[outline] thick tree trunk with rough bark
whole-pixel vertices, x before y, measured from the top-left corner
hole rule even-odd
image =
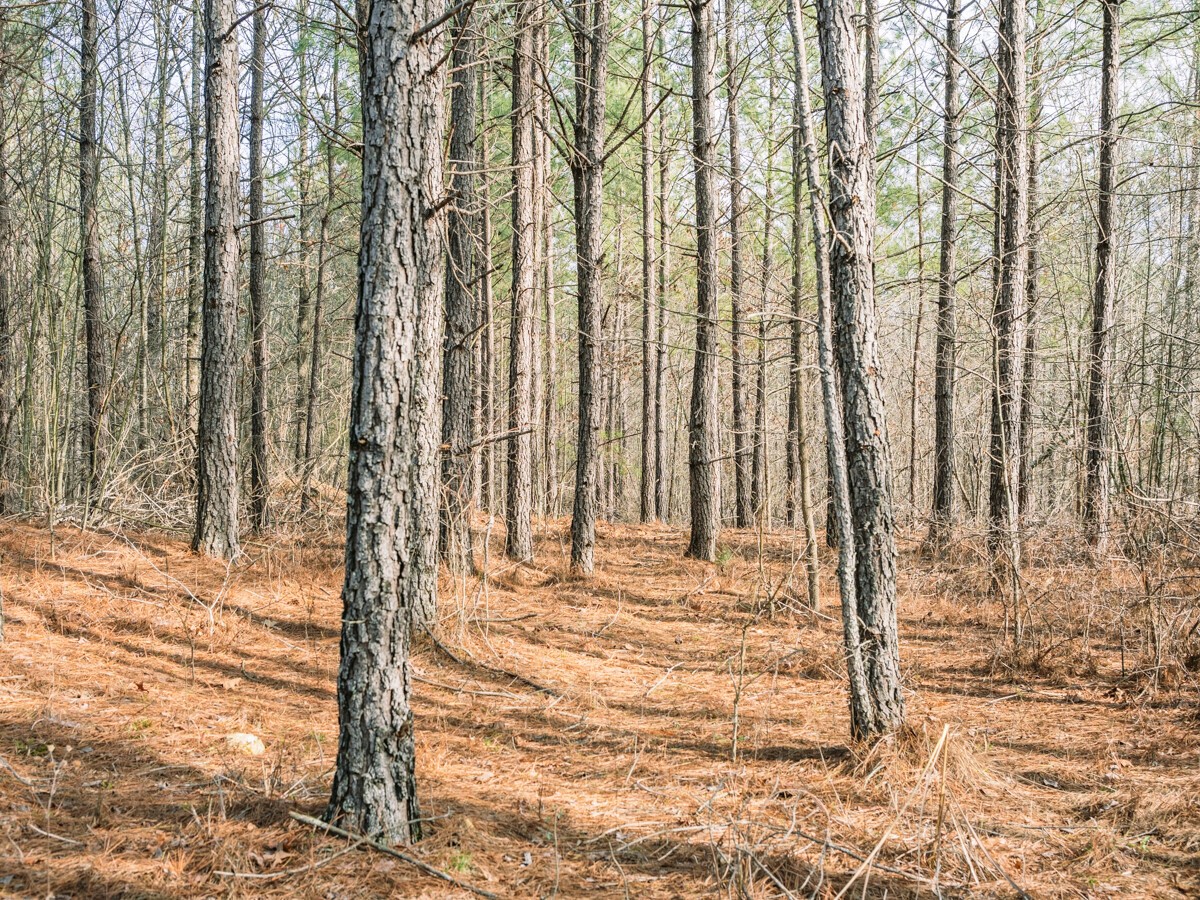
[[[996,580],[1011,596],[1014,607],[1019,603],[1020,543],[1018,512],[1020,432],[1028,260],[1028,175],[1026,29],[1026,6],[1016,0],[1002,0],[998,54],[996,195],[998,220],[995,277],[996,285],[992,321],[994,340],[992,375],[993,379],[990,439],[989,516],[989,542],[994,556]],[[1021,616],[1017,611],[1018,633]]]
[[[712,0],[688,0],[691,23],[693,156],[695,179],[697,270],[696,339],[689,427],[689,477],[691,527],[687,556],[703,560],[714,561],[720,526],[720,504],[718,425],[718,302],[716,221],[718,200],[716,186],[716,132],[714,128],[714,85],[715,51]]]
[[[443,360],[442,488],[443,496],[440,536],[441,555],[452,572],[461,575],[474,569],[470,532],[473,423],[474,366],[476,329],[475,277],[477,204],[474,187],[477,164],[477,38],[470,20],[471,10],[465,7],[456,15],[452,38],[451,64],[453,75],[450,104],[450,151],[449,156],[451,201],[448,211],[448,251],[445,276],[445,330]]]
[[[237,415],[239,242],[238,238],[239,150],[237,90],[238,54],[234,0],[206,0],[205,13],[206,70],[205,81],[206,136],[205,255],[198,434],[196,522],[192,545],[196,552],[231,559],[240,553],[238,528]]]
[[[388,843],[406,843],[419,837],[409,654],[412,628],[428,620],[436,604],[441,345],[445,277],[442,166],[444,127],[442,40],[430,35],[409,43],[412,32],[445,10],[436,0],[372,0],[362,55],[363,108],[362,220],[350,424],[346,555],[340,666],[338,676],[339,739],[336,769],[326,819]]]
[[[578,284],[578,343],[579,413],[575,494],[571,527],[571,569],[576,572],[589,575],[593,570],[598,487],[601,373],[600,368],[603,314],[602,271],[603,205],[606,90],[610,8],[609,0],[580,0],[572,6],[575,79],[575,130],[571,161],[574,190]]]
[[[954,523],[955,466],[954,435],[955,431],[954,410],[957,358],[956,261],[959,152],[958,147],[959,110],[959,0],[947,0],[946,17],[941,210],[937,326],[935,350],[935,429],[933,497],[928,543],[936,550],[944,546],[951,536]]]
[[[82,0],[79,162],[79,184],[82,298],[85,329],[85,369],[87,412],[84,425],[84,489],[90,491],[98,486],[103,466],[103,421],[107,381],[104,357],[103,306],[97,191],[100,167],[97,130],[98,78],[97,13],[95,0]]]
[[[1087,538],[1098,554],[1105,550],[1108,541],[1110,508],[1111,406],[1110,402],[1113,360],[1112,334],[1117,283],[1113,249],[1118,130],[1116,119],[1119,103],[1120,25],[1120,0],[1100,0],[1103,10],[1103,44],[1097,220],[1096,264],[1088,368],[1088,391],[1086,429],[1085,484],[1083,498],[1083,519]]]
[[[869,739],[902,726],[905,708],[901,691],[896,612],[896,557],[890,457],[876,321],[873,272],[875,193],[860,63],[854,20],[854,5],[848,0],[817,0],[817,21],[821,50],[826,132],[830,147],[829,260],[833,344],[840,381],[852,530],[841,535],[843,543],[854,540],[855,596],[866,698],[852,699],[852,731],[857,738]]]
[[[250,267],[251,373],[250,423],[251,441],[250,476],[250,518],[253,529],[260,531],[267,527],[270,521],[267,440],[267,384],[268,370],[266,274],[266,247],[262,152],[263,148],[264,105],[263,100],[266,45],[266,9],[259,5],[253,13],[253,41],[252,45],[249,162]]]
[[[507,528],[505,546],[507,556],[514,561],[527,561],[533,558],[532,502],[533,344],[537,244],[534,190],[535,112],[533,31],[535,10],[532,0],[517,0],[514,24],[512,70],[512,147],[511,160],[513,175],[512,218],[512,278],[509,359],[508,442],[505,518]]]

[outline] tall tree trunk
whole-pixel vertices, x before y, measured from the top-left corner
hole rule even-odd
[[[958,144],[959,116],[959,0],[948,0],[946,9],[942,179],[937,328],[935,352],[935,436],[932,510],[928,542],[933,549],[940,550],[951,539],[954,522],[955,470],[954,420],[957,344],[956,294],[957,290],[956,254],[959,155]]]
[[[263,144],[264,104],[263,100],[266,46],[266,8],[258,5],[253,13],[253,42],[252,46],[249,162],[250,268],[249,284],[251,331],[251,403],[250,516],[253,529],[260,531],[266,528],[270,522],[267,440],[267,398],[268,358],[265,271],[266,261],[262,158]]]
[[[1040,251],[1039,196],[1040,165],[1039,132],[1043,99],[1043,86],[1038,74],[1041,67],[1040,42],[1035,34],[1030,60],[1031,80],[1031,97],[1028,134],[1028,264],[1026,276],[1026,296],[1027,314],[1025,334],[1021,408],[1017,511],[1019,522],[1024,523],[1030,510],[1031,496],[1031,475],[1033,444],[1033,398],[1036,374],[1035,368],[1037,352]],[[1038,28],[1042,15],[1042,4],[1039,0],[1034,11],[1034,28]]]
[[[445,328],[443,362],[442,484],[443,498],[440,537],[441,555],[453,573],[462,575],[474,569],[470,530],[471,505],[472,397],[474,392],[475,288],[476,269],[475,254],[477,213],[474,182],[477,159],[476,141],[478,112],[476,106],[477,39],[470,19],[471,7],[464,7],[457,13],[453,30],[451,64],[454,80],[451,88],[449,165],[452,202],[448,209],[448,252],[445,276]]]
[[[866,132],[866,118],[852,3],[847,0],[817,0],[817,21],[821,50],[826,132],[830,147],[838,148],[830,155],[829,219],[832,232],[828,243],[833,341],[840,380],[848,488],[845,497],[853,523],[840,536],[844,546],[853,541],[857,626],[866,696],[856,696],[855,674],[851,668],[852,730],[857,738],[871,738],[902,726],[905,708],[901,691],[896,612],[896,557],[890,457],[876,323],[873,270],[875,194],[869,149],[873,142]],[[854,637],[844,608],[848,652],[855,652]]]
[[[665,420],[666,410],[666,365],[667,359],[666,320],[670,273],[669,212],[667,204],[667,187],[669,160],[665,137],[666,127],[665,96],[660,96],[657,119],[658,177],[656,205],[658,214],[658,290],[659,298],[655,347],[654,448],[655,496],[654,500],[655,518],[665,522],[670,514],[667,487]],[[666,8],[660,5],[660,16],[658,32],[658,55],[660,59],[664,56]]]
[[[740,134],[739,81],[742,75],[737,42],[735,6],[733,0],[727,0],[726,45],[729,147],[730,163],[730,199],[729,210],[731,253],[730,281],[732,390],[732,424],[734,435],[735,526],[746,529],[752,524],[751,495],[751,452],[747,408],[742,250],[741,231],[743,206]]]
[[[1103,10],[1103,44],[1097,220],[1096,264],[1089,359],[1086,434],[1086,472],[1083,512],[1086,537],[1097,553],[1105,551],[1108,540],[1110,508],[1112,337],[1116,289],[1116,274],[1113,249],[1118,130],[1115,122],[1119,103],[1120,26],[1118,0],[1100,0]]]
[[[813,610],[820,607],[818,548],[811,496],[811,482],[807,434],[806,385],[804,377],[803,328],[803,194],[805,150],[803,144],[803,122],[808,101],[806,64],[802,42],[794,41],[795,90],[793,104],[792,157],[792,254],[791,310],[789,356],[788,431],[786,516],[790,526],[803,526],[805,539],[804,553],[808,602]],[[814,233],[814,242],[820,238]]]
[[[204,203],[203,186],[205,139],[204,128],[203,84],[205,32],[203,6],[205,0],[193,0],[192,19],[191,76],[189,118],[189,235],[185,364],[185,385],[188,429],[194,437],[198,430],[202,309],[204,285]]]
[[[544,247],[544,275],[543,294],[546,320],[544,373],[545,381],[543,423],[545,496],[548,513],[552,516],[558,516],[559,486],[558,460],[557,347],[556,295],[555,286],[555,250],[554,233],[548,220],[542,236]]]
[[[480,228],[481,251],[479,289],[479,320],[481,324],[479,387],[480,433],[486,440],[481,449],[480,462],[481,503],[491,517],[496,513],[496,444],[491,439],[496,426],[495,384],[496,380],[496,335],[492,275],[493,264],[492,249],[490,154],[487,128],[480,132],[480,195],[481,199]],[[481,119],[486,115],[486,71],[479,76],[479,101]]]
[[[298,98],[295,176],[298,196],[298,229],[299,251],[295,359],[295,373],[296,383],[293,414],[294,428],[293,465],[302,473],[308,468],[305,450],[307,431],[307,378],[313,326],[312,292],[313,167],[310,155],[309,66],[308,60],[309,28],[308,0],[298,0],[296,11],[298,35],[298,43],[295,51],[297,60],[297,94]],[[303,493],[300,502],[305,503]]]
[[[693,144],[695,183],[697,268],[696,343],[689,421],[689,477],[691,527],[687,556],[703,560],[714,561],[720,525],[720,486],[719,482],[717,336],[718,298],[716,220],[718,200],[716,186],[716,136],[713,109],[715,54],[712,0],[689,0],[688,7],[691,18]]]
[[[761,289],[757,331],[757,357],[755,367],[755,414],[751,471],[751,511],[755,522],[767,527],[770,521],[767,482],[768,442],[767,419],[768,394],[767,381],[768,319],[772,257],[772,233],[774,217],[773,197],[774,177],[769,167],[765,177],[763,211],[763,240],[761,264]],[[776,80],[772,69],[769,81],[767,118],[769,135],[776,133],[775,111],[776,95]]]
[[[80,221],[82,292],[85,326],[85,369],[87,408],[84,431],[84,470],[85,488],[90,492],[99,486],[103,465],[102,435],[105,397],[107,388],[103,341],[103,305],[97,196],[100,164],[99,160],[97,128],[98,81],[97,16],[95,0],[82,0],[79,161]]]
[[[169,410],[169,382],[167,367],[165,326],[166,318],[166,241],[168,206],[168,178],[166,154],[166,128],[168,80],[169,5],[161,2],[155,11],[156,81],[152,202],[148,252],[147,342],[146,363],[150,385],[150,427],[156,432],[163,426],[162,413]]]
[[[428,622],[436,605],[439,441],[441,431],[440,374],[444,280],[444,222],[438,211],[443,195],[444,83],[443,42],[432,36],[409,40],[414,31],[444,11],[436,0],[373,0],[365,29],[362,65],[363,170],[361,244],[350,423],[346,558],[340,666],[338,676],[339,744],[327,820],[395,844],[419,838],[409,652],[411,628]]]
[[[239,146],[237,93],[238,51],[234,0],[205,0],[205,36],[206,58],[205,95],[206,123],[205,258],[198,435],[196,523],[192,549],[208,555],[232,559],[240,553],[238,529],[237,414],[239,241],[237,231],[239,180]]]
[[[9,149],[7,128],[10,111],[7,103],[10,72],[0,66],[0,516],[10,512],[10,463],[9,456],[11,427],[15,410],[13,401],[16,370],[13,348],[13,334],[15,327],[13,312],[13,268],[16,253],[14,229],[12,224]]]
[[[997,200],[998,230],[995,302],[991,321],[995,338],[990,445],[989,512],[989,541],[995,560],[996,585],[1009,592],[1019,638],[1022,617],[1019,611],[1020,535],[1017,511],[1018,497],[1021,387],[1023,375],[1026,298],[1028,207],[1027,79],[1026,58],[1026,5],[1018,0],[1002,0],[998,60],[997,123]]]
[[[575,129],[571,160],[573,180],[578,282],[578,369],[579,387],[576,480],[571,530],[571,569],[579,574],[589,574],[593,571],[599,459],[600,399],[603,293],[601,264],[607,58],[610,22],[610,0],[579,0],[572,6],[575,83]]]
[[[642,70],[639,84],[642,112],[641,138],[642,262],[642,418],[641,441],[640,518],[642,522],[652,521],[656,513],[654,500],[656,476],[654,464],[656,449],[654,424],[657,389],[655,375],[655,346],[658,306],[654,252],[653,165],[653,126],[650,115],[652,107],[650,92],[652,54],[651,45],[651,0],[642,0]]]
[[[533,29],[535,10],[532,0],[517,0],[515,10],[512,69],[512,163],[513,171],[512,225],[512,276],[509,365],[508,448],[505,515],[507,529],[505,546],[507,557],[518,562],[533,558],[532,513],[532,437],[530,433],[533,423],[533,306],[536,289],[536,241],[534,183],[535,123]]]

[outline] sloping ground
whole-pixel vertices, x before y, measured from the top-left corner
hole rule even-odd
[[[410,852],[465,881],[506,897],[906,896],[1200,897],[1200,761],[1195,682],[1185,669],[1170,687],[1148,692],[1105,618],[1112,586],[1087,566],[1035,570],[1029,592],[1062,633],[1043,633],[1038,675],[1007,670],[999,653],[1001,612],[985,598],[985,570],[969,559],[936,565],[907,550],[901,563],[902,644],[912,730],[889,747],[850,748],[836,616],[803,613],[790,592],[798,550],[791,535],[729,534],[721,566],[681,560],[685,536],[668,527],[601,526],[596,578],[567,580],[565,523],[540,526],[537,567],[513,571],[492,551],[490,583],[443,581],[442,648],[424,639],[415,658],[419,777],[429,837]],[[8,626],[0,657],[0,893],[35,897],[454,897],[470,895],[395,859],[313,831],[287,813],[321,814],[335,751],[340,548],[285,542],[249,546],[250,561],[232,568],[194,557],[183,542],[155,533],[91,533],[0,522],[0,580]],[[266,753],[249,757],[228,745],[235,732],[261,737]]]

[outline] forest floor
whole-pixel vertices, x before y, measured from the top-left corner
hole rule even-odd
[[[1200,722],[1196,676],[1184,665],[1147,670],[1129,574],[1031,551],[1027,650],[1014,666],[981,559],[967,548],[934,563],[910,540],[901,545],[900,624],[910,729],[895,742],[867,750],[850,744],[831,556],[824,560],[825,613],[806,613],[796,599],[798,542],[788,533],[726,532],[719,565],[682,560],[685,534],[667,526],[600,525],[595,578],[566,577],[567,523],[539,522],[537,565],[512,570],[492,551],[488,584],[443,580],[440,647],[422,637],[414,659],[419,781],[427,837],[410,853],[454,877],[502,897],[1200,897]],[[248,560],[231,568],[192,555],[184,541],[160,532],[82,531],[0,521],[0,580],[7,623],[0,655],[0,895],[26,897],[471,897],[395,858],[316,831],[288,814],[322,814],[335,754],[341,564],[339,534],[248,545]],[[227,738],[252,733],[266,745],[258,757],[238,752]]]

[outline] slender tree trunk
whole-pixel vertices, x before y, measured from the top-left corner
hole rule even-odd
[[[543,234],[544,250],[544,279],[543,292],[546,318],[544,367],[546,387],[543,398],[545,407],[543,413],[544,469],[546,504],[550,516],[557,516],[559,504],[558,444],[557,363],[557,335],[555,277],[555,247],[553,230],[548,222]]]
[[[739,528],[749,528],[753,519],[751,507],[751,449],[749,438],[746,379],[742,247],[741,233],[743,205],[740,134],[739,83],[742,73],[738,50],[733,0],[727,0],[726,44],[730,178],[730,199],[729,210],[731,253],[730,284],[732,387],[732,423],[734,436],[735,525]]]
[[[103,304],[97,198],[100,165],[99,160],[97,128],[98,81],[97,16],[95,0],[82,0],[79,164],[81,257],[82,261],[82,292],[85,326],[85,368],[87,407],[84,432],[84,478],[87,491],[98,488],[103,468],[102,435],[105,397],[107,391],[103,341]]]
[[[829,217],[832,233],[828,242],[833,341],[840,381],[846,445],[847,497],[853,527],[840,534],[843,545],[854,542],[855,598],[866,697],[856,696],[855,673],[851,670],[852,733],[865,740],[900,727],[905,716],[901,690],[896,613],[896,557],[890,457],[876,323],[873,271],[875,196],[862,85],[852,3],[847,0],[817,0],[817,21],[821,50],[826,132],[831,147]],[[848,652],[856,649],[844,612]]]
[[[654,464],[656,449],[654,424],[656,412],[654,406],[657,394],[655,363],[654,357],[658,307],[654,252],[653,165],[653,124],[650,118],[652,103],[650,95],[652,18],[650,0],[642,0],[642,69],[639,86],[642,110],[641,143],[642,255],[642,409],[640,507],[640,521],[650,522],[656,514],[654,498],[656,475]]]
[[[935,436],[932,510],[928,544],[938,551],[951,539],[954,522],[955,470],[954,417],[957,346],[956,295],[957,291],[956,254],[959,155],[958,144],[959,116],[959,0],[947,0],[946,14],[941,211],[937,326],[935,353]]]
[[[912,356],[910,369],[908,481],[909,516],[916,516],[917,448],[919,427],[918,420],[918,399],[920,358],[925,306],[925,274],[924,225],[920,142],[915,147],[916,156],[915,190],[917,226],[917,310],[914,327]]]
[[[477,39],[470,18],[472,9],[465,7],[457,13],[453,30],[451,64],[453,76],[450,104],[450,182],[452,201],[448,209],[448,252],[445,276],[445,331],[443,360],[442,485],[443,497],[440,537],[441,554],[451,571],[461,575],[474,570],[470,530],[471,502],[472,396],[475,389],[473,365],[475,350],[475,227],[477,216],[474,182],[477,163]]]
[[[1098,554],[1106,549],[1109,532],[1110,501],[1111,431],[1112,330],[1116,297],[1116,275],[1113,247],[1118,132],[1115,120],[1119,106],[1120,0],[1100,0],[1103,10],[1103,42],[1097,223],[1096,265],[1089,358],[1086,433],[1086,470],[1083,517],[1087,539]]]
[[[765,177],[763,215],[763,242],[761,264],[761,288],[757,335],[757,356],[755,368],[755,414],[751,474],[751,511],[755,522],[769,525],[769,507],[767,491],[768,434],[767,429],[767,408],[768,404],[767,381],[768,321],[773,242],[772,233],[774,219],[773,194],[774,181],[772,172],[769,167]],[[769,134],[776,133],[775,111],[776,95],[776,81],[772,69],[769,80],[767,120]]]
[[[481,211],[480,215],[481,269],[479,284],[479,316],[482,332],[480,347],[479,399],[481,422],[481,436],[488,439],[481,449],[480,465],[481,473],[481,502],[490,515],[496,514],[496,445],[491,439],[496,427],[495,385],[496,381],[496,331],[492,277],[493,262],[492,251],[490,152],[486,127],[480,133],[480,179]],[[485,114],[485,89],[486,71],[479,78],[481,119]]]
[[[250,227],[250,277],[249,281],[251,334],[251,405],[250,516],[253,529],[260,531],[268,527],[270,520],[269,501],[270,489],[267,446],[267,387],[268,369],[267,314],[265,289],[266,245],[262,154],[263,146],[264,104],[263,100],[266,46],[266,8],[260,5],[254,10],[251,70],[249,201]]]
[[[807,100],[806,60],[801,56],[795,60],[795,88],[793,106],[792,153],[792,269],[789,361],[787,495],[786,515],[790,526],[803,526],[805,539],[804,550],[808,603],[815,611],[820,605],[818,545],[811,496],[811,478],[808,452],[805,365],[803,346],[803,195],[804,171],[803,122]]]
[[[339,734],[337,761],[326,819],[393,844],[419,838],[409,652],[411,627],[427,624],[436,606],[440,375],[444,280],[444,222],[441,217],[444,116],[442,41],[427,37],[410,42],[410,34],[444,10],[435,0],[372,0],[362,58],[363,106],[362,223],[351,408],[344,608],[338,688]]]
[[[239,555],[237,445],[238,296],[239,246],[237,230],[239,155],[237,88],[238,54],[234,0],[205,0],[206,75],[205,80],[206,135],[205,258],[198,436],[196,524],[192,549],[208,555],[232,559]]]
[[[296,12],[299,40],[296,48],[298,109],[297,116],[297,156],[295,165],[298,200],[299,264],[296,323],[294,425],[293,466],[302,473],[307,469],[308,461],[305,455],[307,432],[309,354],[312,342],[313,315],[312,262],[313,199],[312,194],[313,168],[310,155],[309,102],[308,82],[309,78],[308,52],[309,36],[307,0],[298,0]]]
[[[13,402],[16,368],[13,352],[13,333],[15,328],[13,304],[13,267],[15,259],[15,235],[12,223],[8,127],[9,109],[7,103],[9,72],[0,67],[0,516],[10,512],[10,461],[9,456],[11,427],[15,411]]]
[[[695,177],[697,269],[696,344],[689,422],[689,474],[691,529],[687,556],[703,560],[714,561],[720,525],[720,503],[718,427],[717,319],[718,306],[716,218],[718,202],[716,180],[716,137],[713,108],[715,53],[712,0],[689,0],[688,7],[691,18],[693,152]]]
[[[599,459],[600,399],[603,294],[601,263],[606,91],[610,9],[608,0],[579,0],[572,6],[575,79],[575,130],[571,169],[573,178],[576,227],[578,290],[578,343],[579,413],[576,480],[571,531],[571,570],[584,575],[593,572]]]
[[[203,0],[193,0],[189,124],[189,236],[185,365],[185,384],[188,428],[194,436],[198,430],[202,309],[204,285],[204,229],[203,182],[205,141],[204,137],[203,74],[204,29]]]
[[[1026,59],[1026,6],[1016,0],[1002,0],[998,58],[997,127],[997,196],[998,230],[995,301],[991,323],[995,337],[990,445],[989,512],[989,541],[994,555],[996,584],[1009,590],[1019,639],[1022,618],[1019,609],[1020,538],[1018,516],[1020,413],[1026,303],[1028,208],[1027,78]]]
[[[1026,277],[1026,294],[1027,316],[1025,335],[1021,409],[1018,484],[1018,521],[1024,524],[1030,510],[1031,494],[1031,473],[1033,445],[1033,418],[1037,347],[1037,321],[1039,290],[1040,247],[1039,202],[1040,154],[1038,132],[1040,124],[1042,103],[1042,83],[1036,76],[1031,85],[1031,96],[1028,136],[1028,265]],[[1040,71],[1040,44],[1035,41],[1029,66],[1032,74]],[[1034,18],[1035,28],[1041,20],[1042,5],[1040,1],[1035,6]]]
[[[669,214],[667,203],[667,187],[669,160],[665,138],[665,97],[660,97],[657,119],[658,175],[657,209],[658,213],[658,290],[659,298],[655,347],[654,447],[655,451],[654,467],[655,477],[654,506],[656,519],[666,521],[669,516],[667,484],[665,421],[666,409],[666,365],[667,359],[666,320],[670,273]],[[660,15],[658,41],[659,57],[663,56],[666,9],[660,5]]]
[[[146,360],[150,399],[150,429],[161,434],[163,411],[169,412],[169,383],[167,368],[165,327],[166,315],[166,241],[168,206],[168,179],[166,153],[166,129],[168,78],[168,53],[169,7],[163,2],[155,11],[156,67],[156,94],[155,98],[153,180],[150,231],[148,239],[148,294],[146,311],[147,337]]]
[[[511,560],[526,561],[533,558],[532,513],[532,437],[530,433],[533,423],[533,307],[536,290],[536,229],[533,173],[535,126],[533,29],[535,10],[532,0],[517,0],[515,8],[512,71],[512,146],[513,188],[512,211],[512,280],[510,334],[508,423],[509,431],[505,510],[506,526],[506,554]]]

